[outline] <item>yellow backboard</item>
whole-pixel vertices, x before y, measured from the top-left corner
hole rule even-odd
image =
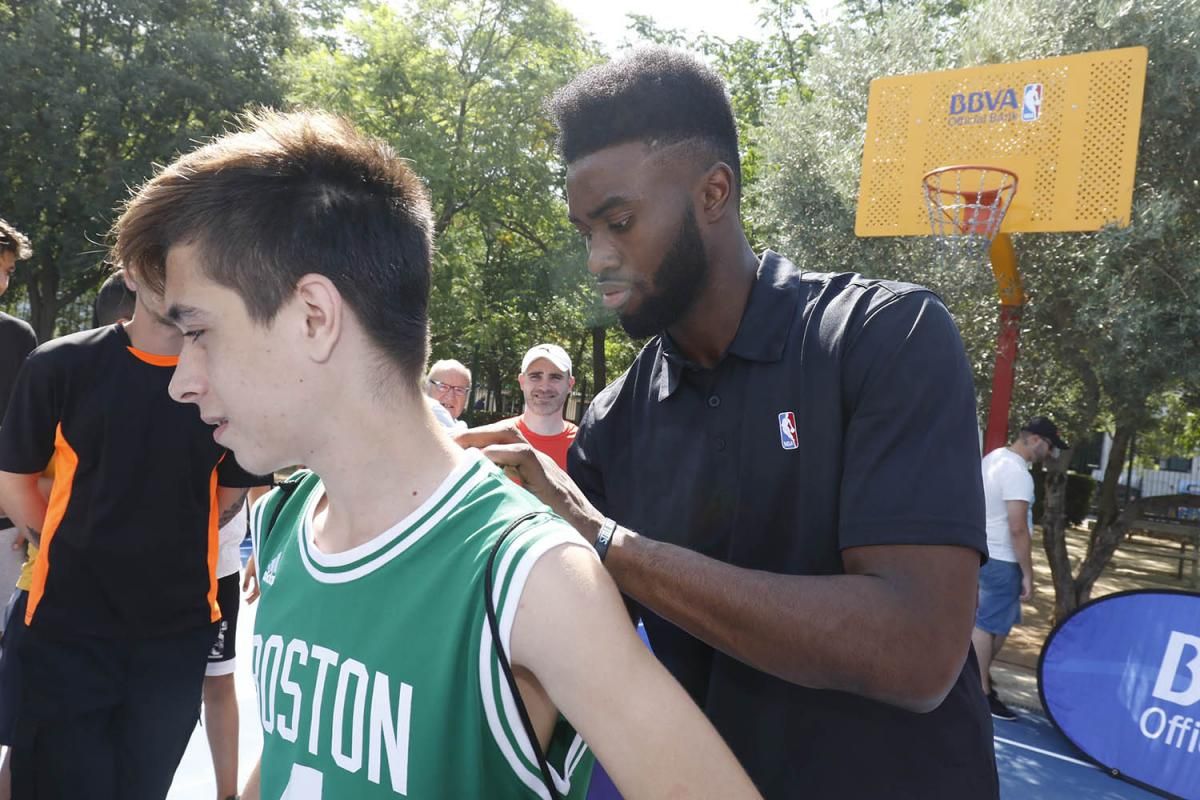
[[[1003,167],[1017,173],[1020,183],[1000,230],[1004,232],[1047,232],[1094,231],[1108,224],[1129,225],[1147,57],[1144,46],[1046,59],[875,79],[870,85],[866,136],[855,229],[859,236],[896,236],[929,235],[931,226],[920,179],[928,170],[955,164],[978,164]]]

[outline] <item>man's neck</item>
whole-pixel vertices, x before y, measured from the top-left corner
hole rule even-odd
[[[563,418],[561,409],[554,415],[539,415],[526,408],[521,417],[522,421],[526,428],[539,435],[546,436],[554,436],[562,433],[566,428],[566,424]]]
[[[708,285],[683,320],[667,329],[670,336],[685,357],[703,367],[710,368],[719,362],[735,337],[745,311],[756,278],[759,261],[742,233],[729,253],[710,252],[710,269]]]
[[[1025,461],[1027,465],[1032,463],[1032,454],[1026,452],[1026,448],[1017,441],[1009,445],[1007,449],[1021,457]]]
[[[124,323],[125,331],[133,347],[141,351],[157,355],[170,356],[178,356],[182,349],[183,338],[175,326],[161,323],[146,311],[139,309],[128,322]]]

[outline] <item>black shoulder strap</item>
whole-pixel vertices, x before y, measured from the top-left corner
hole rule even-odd
[[[513,521],[500,535],[493,546],[487,562],[484,581],[485,591],[485,610],[496,653],[519,714],[525,732],[536,755],[543,782],[552,800],[560,800],[562,796],[557,790],[548,763],[539,743],[537,735],[519,691],[508,659],[503,648],[493,600],[493,570],[495,559],[504,541],[522,524],[546,512],[530,512]]]
[[[263,522],[258,531],[257,541],[259,549],[265,544],[281,512],[303,480],[306,475],[295,475],[276,484],[274,488],[280,493],[276,496],[267,500],[268,504],[263,510]]]

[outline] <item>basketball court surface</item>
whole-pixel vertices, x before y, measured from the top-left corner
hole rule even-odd
[[[997,762],[1003,800],[1152,800],[1156,795],[1111,777],[1088,761],[1042,716],[1019,709],[1020,719],[1016,721],[994,721]],[[236,677],[240,711],[240,773],[244,781],[258,756],[262,739],[258,721],[255,691],[250,672],[251,643],[256,606],[243,606],[239,617],[237,645],[238,663]],[[197,726],[176,775],[168,800],[213,800],[216,796],[211,762],[204,730]]]

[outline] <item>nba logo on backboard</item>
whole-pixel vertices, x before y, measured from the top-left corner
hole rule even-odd
[[[1043,84],[1039,83],[1030,83],[1025,86],[1024,91],[1021,118],[1023,122],[1029,122],[1038,120],[1041,116],[1043,93]]]
[[[793,412],[785,412],[779,413],[778,420],[781,443],[782,448],[786,450],[793,450],[798,448],[798,437],[795,419]]]

